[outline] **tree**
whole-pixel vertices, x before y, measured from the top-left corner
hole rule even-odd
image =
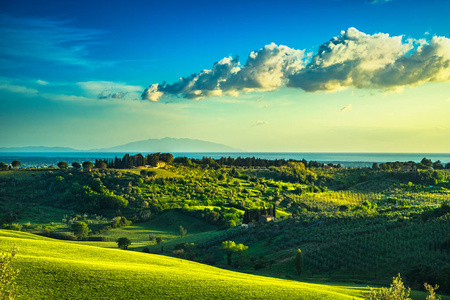
[[[421,161],[420,163],[429,167],[433,166],[432,165],[432,163],[431,159],[428,159],[424,157]]]
[[[160,160],[161,160],[169,164],[171,164],[174,160],[174,156],[170,153],[163,153],[161,154],[160,155]]]
[[[93,167],[93,166],[92,162],[88,161],[84,161],[82,165],[84,170],[86,171],[90,171]]]
[[[127,250],[128,246],[131,245],[131,241],[127,238],[126,237],[122,237],[120,238],[115,242],[117,243],[119,248],[123,250]]]
[[[372,169],[374,170],[378,170],[379,169],[378,162],[377,164],[376,162],[372,164]]]
[[[79,168],[80,170],[81,166],[78,162],[73,162],[72,165],[73,168],[78,170]]]
[[[181,238],[182,238],[186,235],[187,231],[184,227],[180,225],[179,228],[179,233]]]
[[[235,245],[237,244],[233,241],[224,241],[223,243],[222,241],[222,245],[221,249],[226,253],[227,257],[227,261],[228,265],[231,265],[232,259],[232,254],[235,253],[244,253],[248,248],[249,247],[242,244]]]
[[[0,162],[0,171],[4,171],[8,170],[8,165],[3,162]]]
[[[101,169],[105,169],[107,168],[107,164],[103,161],[98,161],[96,165],[96,168]]]
[[[11,167],[17,168],[21,166],[21,162],[16,160],[14,161],[12,161],[11,165],[13,166]]]
[[[367,299],[372,300],[413,300],[409,297],[410,293],[410,289],[405,288],[401,279],[400,274],[398,276],[393,278],[393,281],[390,288],[382,288],[377,290],[371,288],[369,293],[363,296]]]
[[[157,244],[159,244],[163,241],[162,237],[156,237],[155,239]]]
[[[88,225],[87,224],[83,222],[78,221],[73,223],[72,224],[72,229],[75,235],[79,237],[84,237],[88,235],[89,231]]]
[[[436,170],[440,169],[444,169],[444,167],[440,160],[438,160],[434,162],[432,166],[434,167],[432,168]]]
[[[8,300],[16,298],[16,284],[15,280],[20,271],[13,268],[13,264],[16,258],[17,251],[17,247],[14,247],[10,250],[6,250],[0,254],[0,299],[8,299]]]
[[[58,163],[57,162],[57,166],[61,169],[65,169],[69,166],[68,165],[66,162],[62,161]]]
[[[296,254],[295,263],[295,268],[297,272],[298,275],[300,276],[302,272],[303,266],[303,257],[301,249],[298,249]]]

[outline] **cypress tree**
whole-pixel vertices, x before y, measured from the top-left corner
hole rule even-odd
[[[276,218],[276,205],[274,202],[272,210],[273,214],[273,217]]]
[[[300,276],[301,273],[303,268],[303,258],[302,251],[299,249],[298,248],[295,260],[295,268],[299,276]]]

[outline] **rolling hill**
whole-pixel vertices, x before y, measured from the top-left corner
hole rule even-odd
[[[18,280],[18,294],[25,299],[175,299],[262,299],[359,299],[365,288],[350,286],[331,286],[299,282],[245,274],[216,268],[189,261],[157,255],[112,249],[107,249],[54,240],[20,232],[0,230],[0,248],[3,250],[17,244],[19,251],[16,267],[21,270]]]

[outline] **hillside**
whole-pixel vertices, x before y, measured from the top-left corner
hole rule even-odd
[[[142,299],[146,298],[161,299],[259,299],[263,298],[276,299],[358,299],[366,288],[351,286],[329,286],[256,276],[225,270],[188,261],[156,255],[119,250],[105,249],[89,246],[79,245],[35,236],[30,234],[0,230],[0,247],[4,249],[16,244],[19,249],[17,266],[21,271],[18,279],[19,293],[24,299]]]
[[[301,279],[316,282],[354,282],[385,285],[400,272],[406,284],[414,289],[422,288],[424,282],[441,285],[439,292],[450,292],[450,207],[448,203],[450,192],[450,171],[435,164],[426,168],[420,164],[401,163],[383,164],[378,168],[345,168],[325,166],[313,161],[307,162],[275,161],[223,158],[219,160],[177,158],[163,169],[148,169],[143,167],[95,169],[91,170],[61,169],[9,170],[0,172],[0,223],[2,228],[26,231],[46,236],[69,240],[73,243],[115,249],[117,238],[126,237],[133,241],[129,249],[176,257],[243,272],[286,279],[298,279],[292,263],[297,250],[302,249],[304,263]],[[221,247],[225,240],[248,246],[248,250],[241,255],[235,254],[229,263]],[[85,222],[90,232],[77,237],[71,224],[78,221]],[[275,210],[275,221],[262,222],[263,217],[272,216]],[[179,225],[188,231],[180,237]]]
[[[171,138],[167,137],[160,139],[151,139],[133,142],[113,147],[92,150],[92,151],[103,152],[236,152],[243,151],[225,145],[201,140],[184,138]]]
[[[90,149],[85,149],[83,150],[66,147],[51,147],[39,146],[17,147],[0,147],[0,153],[4,152],[11,153],[22,153],[26,152],[37,153],[41,152],[45,153],[50,152],[136,152],[178,152],[182,153],[191,152],[201,152],[205,153],[212,152],[242,152],[242,150],[238,149],[222,144],[195,139],[183,138],[173,138],[167,137],[160,139],[150,139],[133,142],[108,148]]]

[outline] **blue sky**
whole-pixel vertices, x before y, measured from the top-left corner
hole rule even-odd
[[[359,0],[296,1],[20,1],[0,2],[0,146],[65,146],[81,149],[106,147],[149,138],[178,137],[194,138],[211,141],[250,151],[391,152],[447,152],[450,147],[450,46],[450,2],[434,0],[422,1],[402,0],[380,1]]]

